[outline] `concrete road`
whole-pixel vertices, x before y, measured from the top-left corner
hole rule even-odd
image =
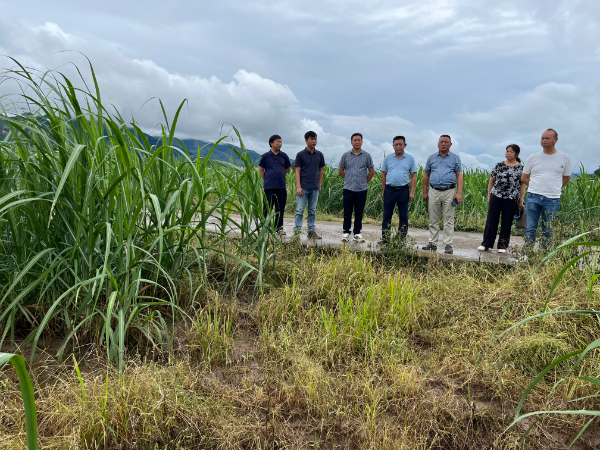
[[[429,231],[424,229],[408,228],[409,242],[413,244],[414,251],[418,254],[424,256],[437,256],[443,258],[458,259],[508,264],[513,264],[517,261],[510,251],[501,255],[496,249],[481,252],[476,248],[481,244],[482,233],[455,232],[453,245],[454,255],[445,255],[441,232],[436,253],[421,250],[421,247],[428,243]],[[317,234],[323,237],[319,240],[307,239],[306,220],[300,238],[302,244],[323,247],[334,247],[341,248],[345,246],[349,249],[360,251],[381,251],[377,241],[381,236],[381,227],[370,224],[363,225],[362,235],[365,240],[364,244],[351,241],[344,244],[341,240],[343,230],[341,222],[316,221],[316,228]],[[284,239],[287,243],[292,237],[294,225],[293,218],[284,218],[284,230],[287,235]],[[513,236],[509,247],[519,247],[523,245],[523,238],[519,236]]]

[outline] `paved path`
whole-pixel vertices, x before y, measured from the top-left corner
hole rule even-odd
[[[436,253],[420,250],[422,246],[427,244],[429,236],[429,230],[409,228],[409,243],[412,237],[416,253],[423,256],[437,256],[443,258],[469,260],[509,264],[513,264],[517,261],[511,253],[498,254],[496,250],[491,250],[484,252],[476,251],[482,240],[482,233],[455,232],[453,247],[454,255],[445,255],[440,231],[440,239]],[[301,235],[301,243],[321,247],[334,247],[341,248],[345,246],[350,249],[360,251],[380,251],[377,241],[381,236],[381,226],[370,224],[363,225],[362,235],[366,242],[362,243],[351,242],[341,243],[342,227],[342,222],[316,221],[316,232],[322,236],[321,240],[309,240],[306,235],[306,222],[304,222],[304,228]],[[287,235],[284,239],[288,241],[293,235],[294,222],[293,217],[284,219],[284,230]],[[519,236],[511,236],[511,246],[522,246],[523,238]]]

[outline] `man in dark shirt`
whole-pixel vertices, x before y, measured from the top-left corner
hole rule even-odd
[[[295,234],[299,234],[302,227],[304,210],[308,205],[308,214],[307,221],[309,238],[322,239],[315,231],[315,226],[316,208],[321,187],[325,163],[323,154],[315,148],[317,143],[317,134],[312,131],[308,131],[305,135],[306,148],[297,154],[295,161],[295,174],[297,189],[297,206],[295,216]]]
[[[259,162],[259,172],[264,181],[264,188],[266,199],[266,203],[264,207],[265,218],[271,208],[275,208],[276,212],[275,219],[275,225],[279,236],[286,236],[283,227],[283,217],[287,199],[286,178],[286,174],[290,172],[291,168],[290,160],[286,153],[281,151],[282,143],[282,138],[278,135],[274,135],[269,138],[270,151],[262,155]]]

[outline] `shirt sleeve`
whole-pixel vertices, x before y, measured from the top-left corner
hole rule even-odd
[[[462,164],[459,156],[457,154],[456,157],[454,171],[457,172],[462,172]]]
[[[346,154],[344,153],[341,158],[339,163],[339,167],[344,168],[346,167],[345,158]]]
[[[260,158],[258,165],[260,167],[264,169],[265,167],[266,169],[266,163],[264,155]]]
[[[294,163],[294,167],[297,168],[301,168],[302,166],[302,158],[301,153],[298,153],[296,156]]]
[[[386,157],[383,162],[381,169],[382,172],[386,172],[386,174],[388,170],[387,165],[387,157]]]
[[[490,174],[490,177],[495,178],[497,178],[498,172],[499,164],[496,164]]]
[[[417,171],[416,165],[414,157],[413,156],[411,163],[410,170],[409,170],[411,174],[414,173],[418,172]]]
[[[532,162],[533,156],[530,156],[526,161],[523,171],[523,173],[527,174],[531,174]]]
[[[289,158],[286,153],[285,158],[285,164],[284,166],[286,169],[291,167],[291,163]]]
[[[570,176],[571,174],[571,163],[570,159],[568,155],[566,155],[565,160],[563,176]]]
[[[319,168],[323,168],[325,165],[325,163],[323,153],[320,152],[320,159]]]
[[[374,165],[373,160],[371,155],[369,155],[368,162],[367,161],[367,166],[369,169],[374,167]]]
[[[424,170],[424,172],[431,172],[431,156],[427,158],[426,164]]]

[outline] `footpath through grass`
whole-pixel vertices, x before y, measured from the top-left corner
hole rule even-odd
[[[80,379],[72,362],[57,366],[51,364],[34,371],[40,438],[43,448],[180,449],[198,448],[243,449],[289,448],[412,449],[515,448],[531,421],[525,421],[505,432],[525,387],[553,360],[599,338],[598,322],[589,316],[551,316],[516,329],[491,348],[475,371],[475,362],[490,341],[505,308],[534,266],[508,267],[413,258],[400,254],[321,253],[289,245],[284,252],[289,260],[265,271],[265,292],[252,302],[252,292],[232,297],[217,281],[197,295],[191,314],[193,322],[177,329],[177,353],[160,357],[152,352],[126,357],[122,376],[101,361],[96,369],[83,371]],[[0,449],[23,448],[25,424],[17,382],[5,371],[0,390]],[[551,396],[551,384],[568,370],[562,364],[544,378],[527,399],[523,412],[547,408],[593,393],[588,384],[574,376]],[[523,448],[566,448],[585,422],[576,416],[545,416],[528,435]],[[502,329],[540,311],[560,264],[546,266],[529,281],[503,321]],[[597,283],[588,294],[585,271],[569,270],[553,295],[548,308],[600,309],[600,290]],[[597,448],[600,429],[593,422],[575,448]],[[579,373],[598,378],[600,367],[597,356],[584,363]],[[576,406],[599,409],[600,402],[592,397]]]

